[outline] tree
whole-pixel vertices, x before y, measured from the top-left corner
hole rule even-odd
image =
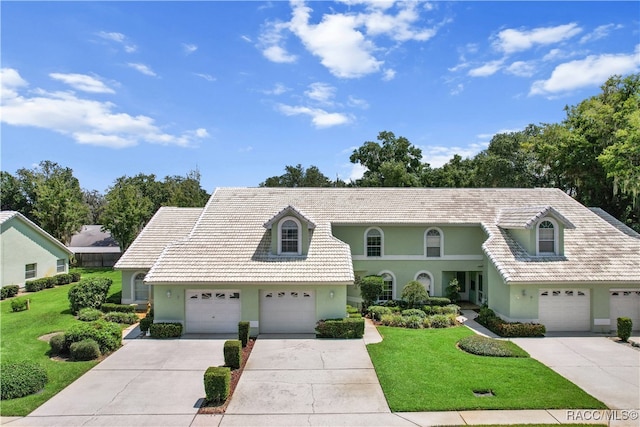
[[[20,180],[9,173],[4,171],[0,171],[0,186],[1,192],[0,203],[1,205],[0,210],[8,210],[20,212],[27,217],[31,218],[32,205],[25,195],[21,180]]]
[[[403,289],[401,296],[402,299],[407,302],[409,308],[420,308],[428,301],[429,297],[428,293],[423,284],[418,281],[413,280],[409,282]]]
[[[350,159],[351,163],[363,165],[366,169],[362,179],[356,181],[356,185],[366,187],[412,187],[419,186],[423,168],[421,150],[410,143],[406,137],[396,137],[393,132],[383,131],[378,134],[378,142],[366,141],[362,146],[352,152]]]
[[[209,198],[209,194],[201,187],[200,182],[201,175],[198,169],[189,172],[186,177],[176,176],[171,177],[167,176],[163,183],[163,191],[165,195],[165,200],[161,203],[166,206],[187,207],[204,207]]]
[[[292,188],[299,187],[328,187],[332,186],[331,180],[323,174],[317,167],[313,165],[306,169],[300,164],[293,166],[285,166],[285,174],[268,178],[263,182],[258,185],[261,187],[288,187]]]
[[[422,180],[424,186],[429,187],[464,188],[473,186],[475,170],[473,160],[469,159],[463,159],[460,155],[456,154],[451,160],[440,168],[436,169],[431,169],[423,175]]]
[[[360,287],[361,296],[363,300],[363,311],[365,311],[378,300],[383,291],[384,283],[384,279],[380,276],[367,276],[359,280],[358,286]]]
[[[458,280],[454,277],[449,283],[445,290],[446,297],[453,303],[456,303],[459,299],[460,298],[459,293],[461,289]]]
[[[102,217],[103,230],[108,230],[112,236],[120,245],[122,251],[126,250],[151,217],[154,211],[153,203],[149,197],[144,195],[142,190],[137,186],[134,181],[125,177],[120,177],[109,190],[105,197],[107,202]]]
[[[28,198],[33,198],[33,207],[32,214],[38,224],[51,235],[65,244],[69,243],[73,234],[78,231],[85,222],[88,214],[88,209],[84,203],[79,181],[73,175],[73,171],[69,168],[64,168],[52,161],[42,161],[37,168],[31,170],[21,169],[17,173],[24,178],[23,187]]]
[[[88,213],[87,224],[101,224],[101,216],[106,204],[105,196],[96,190],[88,190],[84,189],[83,192],[83,201],[86,205],[88,209]]]

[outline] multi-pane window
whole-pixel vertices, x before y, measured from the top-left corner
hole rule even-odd
[[[393,299],[393,276],[388,273],[384,273],[380,276],[383,278],[383,289],[382,293],[379,298],[380,301],[388,301]]]
[[[62,273],[66,272],[66,261],[63,259],[58,259],[57,262],[57,273]]]
[[[539,253],[555,253],[555,231],[553,223],[549,221],[542,221],[539,226],[538,231],[538,245]]]
[[[37,263],[34,263],[30,264],[26,264],[25,267],[25,279],[32,279],[36,277],[37,275]]]
[[[149,285],[144,284],[145,273],[138,273],[134,278],[134,297],[136,301],[148,301],[149,297]]]
[[[286,220],[281,227],[281,253],[299,253],[298,244],[298,235],[299,231],[298,226],[295,221],[291,220]]]
[[[441,247],[442,237],[439,231],[435,229],[429,229],[426,234],[426,257],[441,257]]]
[[[381,232],[377,229],[372,229],[367,232],[366,239],[366,252],[368,257],[378,257],[382,255],[382,236]]]

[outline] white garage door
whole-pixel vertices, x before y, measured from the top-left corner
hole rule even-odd
[[[186,333],[230,333],[237,332],[241,314],[240,293],[238,290],[187,290],[185,295],[186,323]]]
[[[611,330],[617,330],[617,317],[627,317],[632,320],[633,330],[640,330],[640,291],[612,291],[610,294],[610,308]]]
[[[284,290],[282,291],[261,291],[260,296],[260,321],[259,325],[260,333],[315,333],[316,315],[315,293],[312,291]]]
[[[590,295],[588,289],[541,289],[539,295],[539,322],[545,325],[547,331],[589,331],[591,328],[590,313]]]

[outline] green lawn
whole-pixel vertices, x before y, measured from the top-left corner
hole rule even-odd
[[[48,289],[33,293],[21,294],[19,298],[28,298],[31,302],[29,311],[12,312],[10,299],[0,302],[0,361],[7,362],[26,360],[34,361],[40,364],[47,370],[48,382],[43,392],[22,398],[0,401],[0,416],[23,416],[29,413],[60,391],[92,367],[96,365],[96,361],[84,362],[59,362],[51,360],[48,355],[49,347],[48,343],[37,339],[41,336],[58,331],[63,331],[78,321],[70,312],[67,294],[72,284]],[[76,269],[82,273],[82,279],[94,276],[111,278],[113,281],[108,298],[113,302],[120,302],[121,284],[121,273],[108,269]]]
[[[378,327],[384,338],[381,343],[368,345],[368,350],[387,400],[392,411],[430,411],[492,409],[575,409],[579,408],[606,409],[605,405],[547,367],[531,358],[508,358],[479,356],[466,353],[456,348],[456,342],[463,337],[474,333],[463,326],[445,329],[409,329],[386,327]],[[476,397],[473,390],[492,390],[495,396],[489,397]]]

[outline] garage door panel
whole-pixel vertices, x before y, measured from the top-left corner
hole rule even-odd
[[[316,321],[316,313],[315,292],[311,291],[291,290],[282,290],[278,291],[260,291],[260,333],[314,333]]]
[[[640,330],[640,291],[612,291],[610,294],[610,310],[611,330],[617,330],[617,317],[627,317],[632,320],[633,330]]]
[[[539,322],[545,325],[547,331],[589,331],[591,328],[590,305],[590,294],[588,289],[541,289],[539,295]]]
[[[240,293],[238,290],[188,290],[185,295],[185,307],[186,313],[185,317],[187,333],[230,333],[237,332],[238,323],[241,316]]]

